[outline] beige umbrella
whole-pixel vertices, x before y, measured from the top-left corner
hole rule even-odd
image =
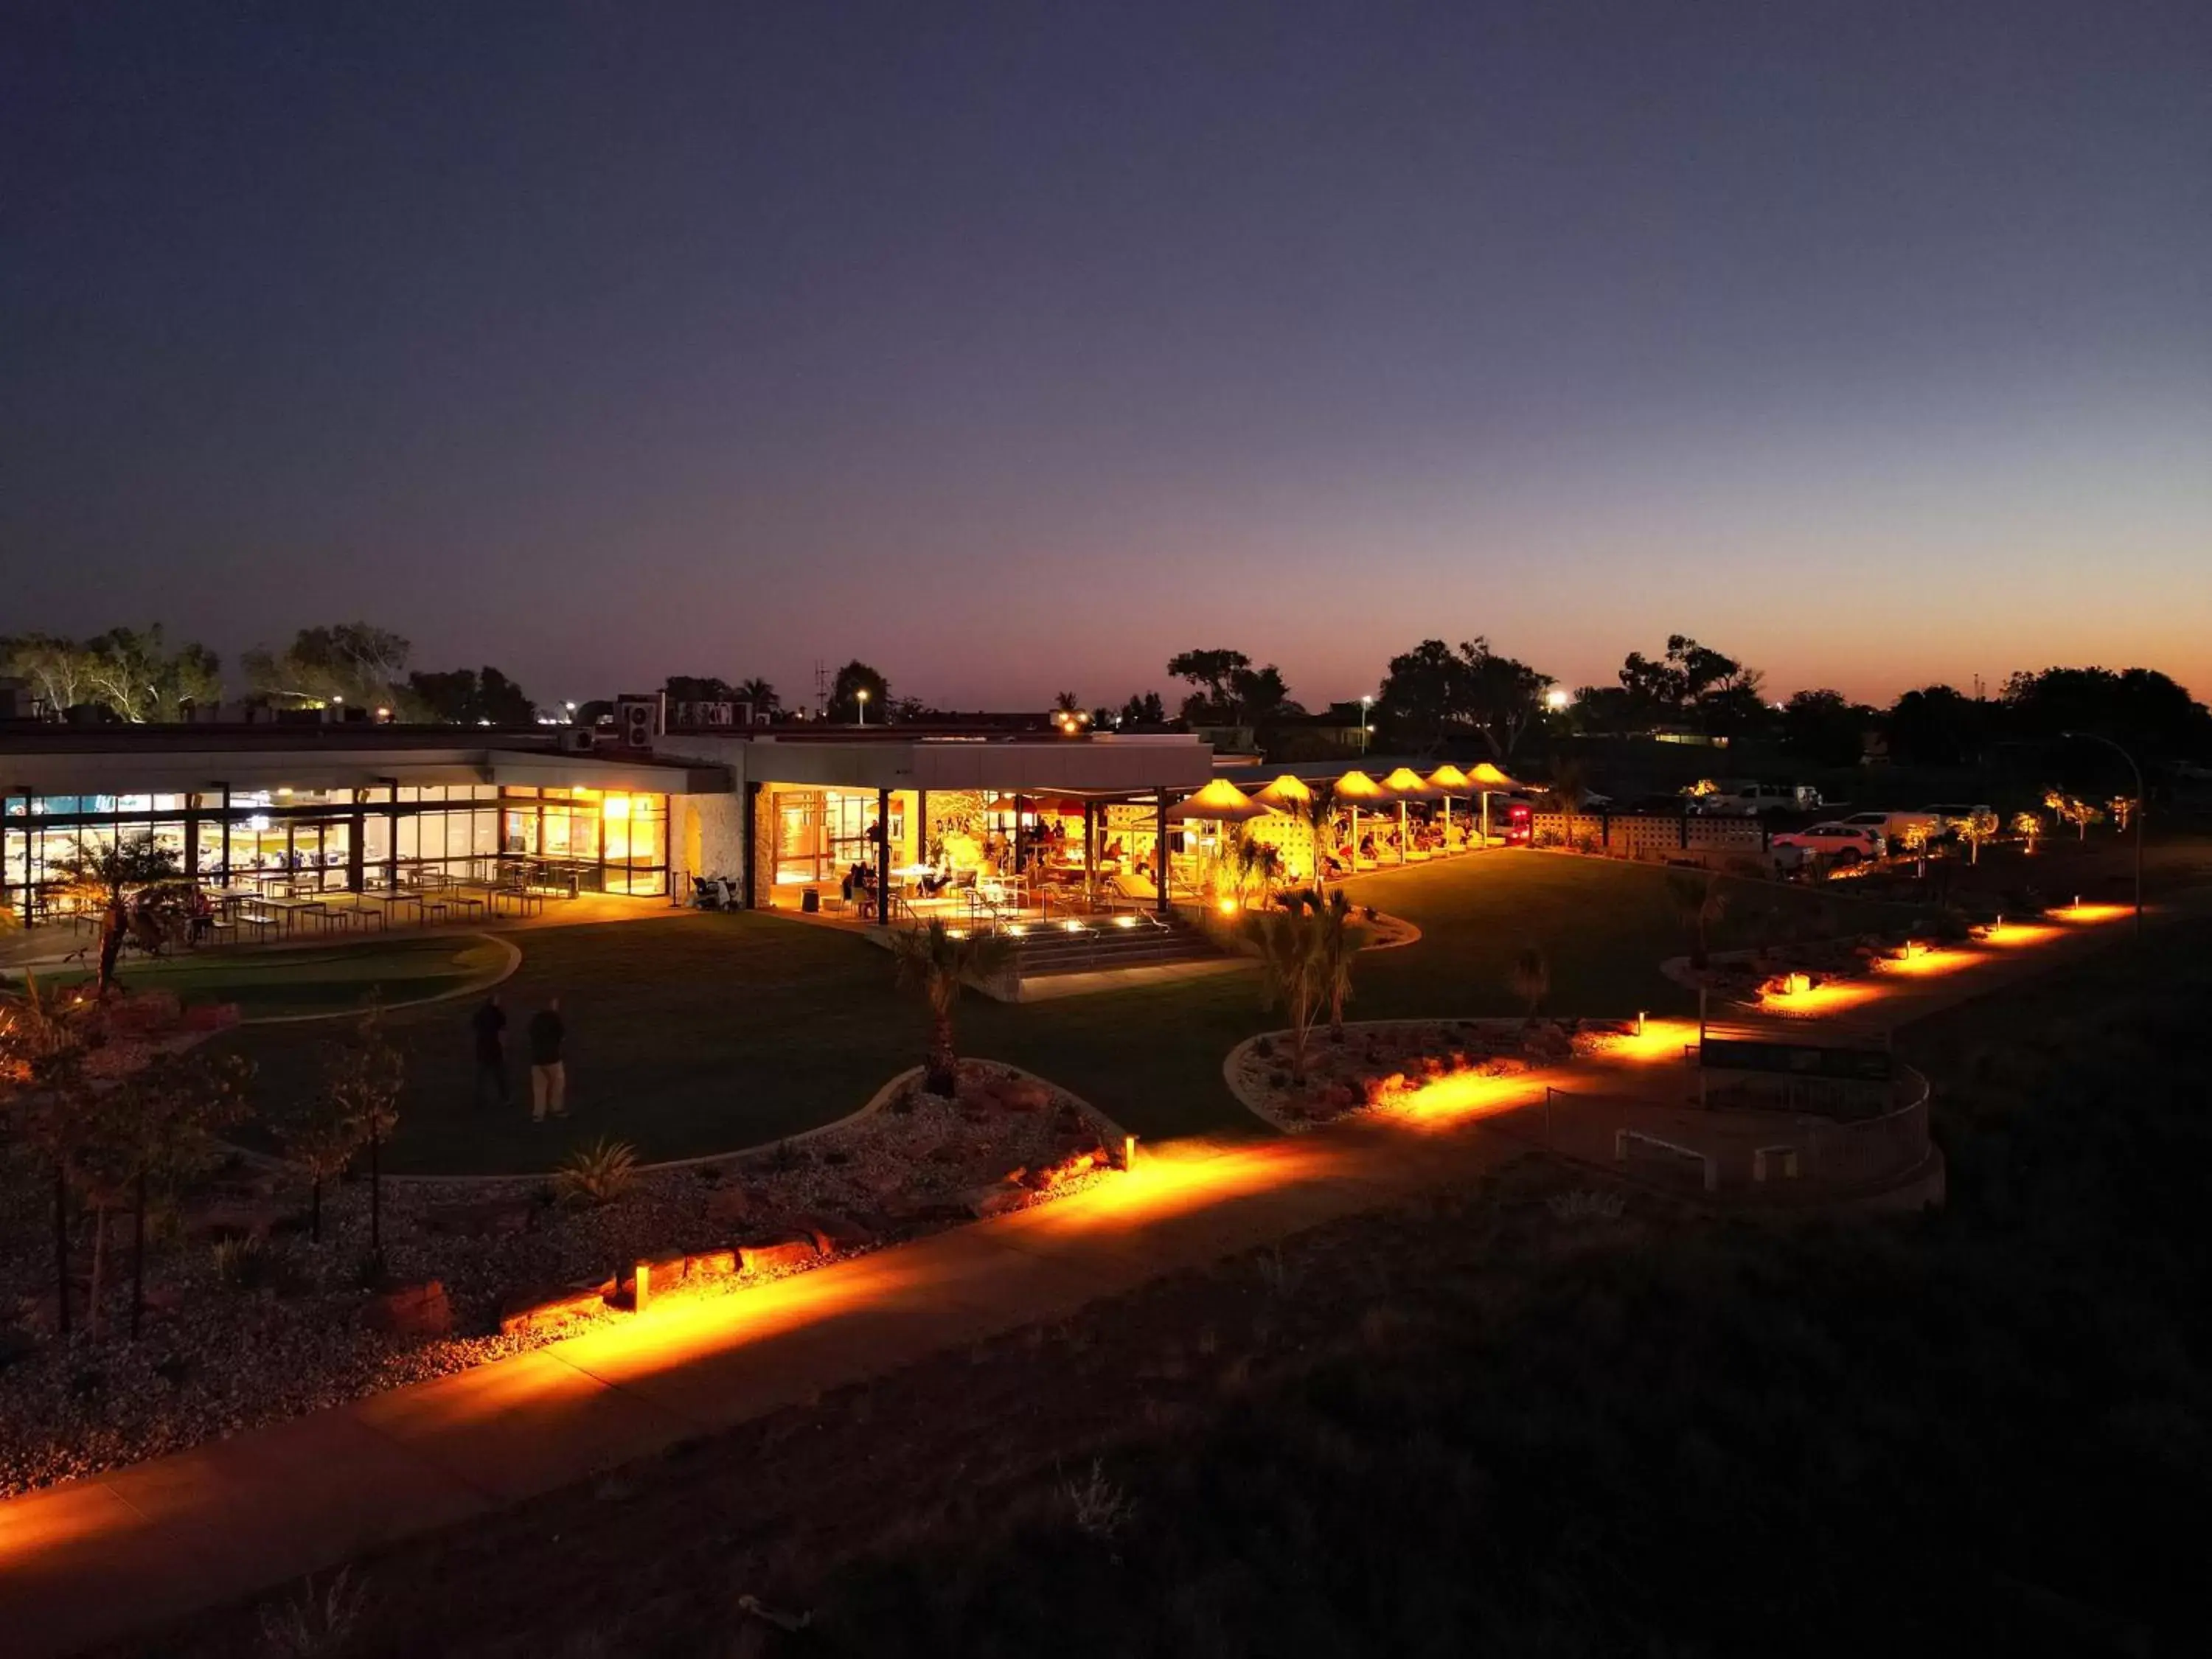
[[[1266,815],[1271,808],[1249,797],[1231,782],[1218,777],[1167,811],[1167,817],[1173,821],[1204,819],[1224,822],[1243,822]]]
[[[1434,799],[1438,795],[1422,776],[1409,767],[1401,765],[1382,781],[1382,787],[1398,799],[1399,833],[1397,847],[1399,863],[1406,863],[1408,853],[1408,834],[1407,802],[1411,799]]]
[[[1470,778],[1480,792],[1481,818],[1480,828],[1484,843],[1486,848],[1489,833],[1488,797],[1492,792],[1516,792],[1521,786],[1491,763],[1485,761],[1478,763]]]
[[[1449,762],[1437,768],[1429,776],[1428,782],[1432,788],[1439,792],[1444,808],[1444,830],[1447,844],[1451,826],[1451,801],[1453,795],[1474,793],[1474,786],[1468,775]]]
[[[1360,803],[1381,801],[1389,799],[1389,792],[1363,770],[1355,769],[1346,773],[1339,781],[1335,789],[1336,799],[1351,804],[1352,869],[1357,873],[1358,855]]]

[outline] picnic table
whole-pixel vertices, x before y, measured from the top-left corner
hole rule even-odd
[[[334,925],[331,904],[323,900],[296,896],[288,897],[271,897],[263,901],[266,908],[283,915],[286,933],[295,932],[303,922],[313,921],[326,930]]]

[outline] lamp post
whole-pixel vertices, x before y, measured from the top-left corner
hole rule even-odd
[[[2143,824],[2147,811],[2147,795],[2140,767],[2130,752],[2112,739],[2095,732],[2068,731],[2061,732],[2062,738],[2087,740],[2100,743],[2118,753],[2129,766],[2136,784],[2134,869],[2134,938],[2140,943],[2142,926]]]
[[[858,710],[857,724],[862,726],[866,726],[866,709],[870,693],[866,687],[856,689],[855,695]]]
[[[1368,752],[1370,738],[1370,712],[1373,700],[1371,696],[1363,696],[1360,700],[1362,710],[1362,751],[1363,757]]]

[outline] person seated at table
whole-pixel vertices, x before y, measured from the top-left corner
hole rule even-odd
[[[920,877],[917,884],[919,891],[923,897],[933,899],[941,896],[950,884],[951,878],[949,872],[933,869]]]
[[[190,943],[196,945],[203,942],[213,927],[215,917],[213,907],[205,892],[196,884],[191,890],[188,903]]]

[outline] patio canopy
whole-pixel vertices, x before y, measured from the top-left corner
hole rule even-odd
[[[1449,762],[1437,768],[1430,775],[1427,782],[1441,794],[1464,795],[1472,793],[1476,787],[1469,776]]]
[[[1335,797],[1338,801],[1356,805],[1361,803],[1386,800],[1392,798],[1388,791],[1364,771],[1354,769],[1345,774],[1336,783]]]
[[[1434,787],[1410,767],[1401,766],[1390,773],[1382,781],[1382,787],[1401,799],[1432,799],[1441,798],[1443,792]]]
[[[1479,763],[1469,775],[1474,786],[1480,790],[1496,792],[1516,791],[1523,787],[1491,763],[1485,761]]]
[[[1196,793],[1168,810],[1166,816],[1170,821],[1209,820],[1225,822],[1242,822],[1267,815],[1271,808],[1251,799],[1229,781],[1218,778]]]
[[[1267,806],[1284,811],[1295,811],[1314,799],[1314,791],[1306,782],[1291,774],[1285,773],[1253,794],[1252,799]]]

